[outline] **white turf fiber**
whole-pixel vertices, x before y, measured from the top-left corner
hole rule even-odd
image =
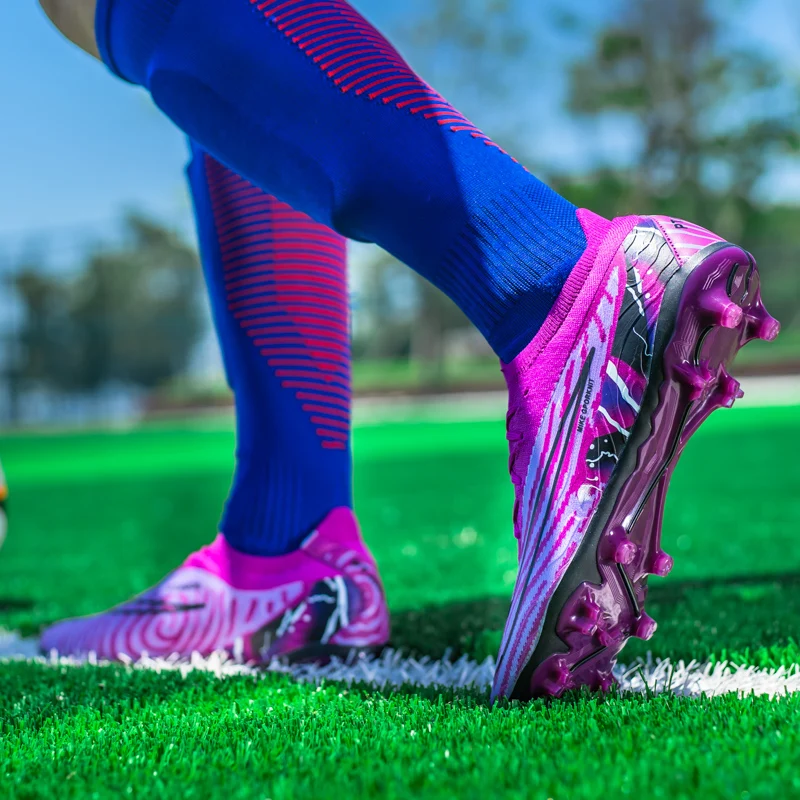
[[[697,697],[731,693],[775,696],[800,691],[800,667],[769,669],[720,663],[714,665],[649,658],[628,666],[618,665],[615,671],[621,690],[656,694],[670,691],[679,696]],[[267,671],[291,674],[298,681],[317,683],[324,681],[366,684],[382,689],[406,686],[434,686],[464,689],[489,690],[494,672],[494,659],[488,658],[481,663],[463,657],[455,661],[411,658],[388,648],[380,657],[362,657],[349,664],[338,660],[322,667],[305,665],[288,667],[275,663]],[[127,662],[130,669],[147,669],[155,671],[180,671],[183,676],[195,670],[213,673],[219,678],[240,675],[264,675],[266,671],[236,661],[222,654],[215,654],[205,659],[196,654],[189,660],[144,658],[137,662]],[[23,660],[55,666],[77,666],[88,663],[102,664],[95,659],[60,658],[55,653],[46,658],[39,655],[37,640],[19,638],[17,634],[0,631],[0,661]]]

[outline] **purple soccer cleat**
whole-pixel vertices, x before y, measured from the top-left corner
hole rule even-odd
[[[116,660],[124,656],[136,660],[145,654],[151,657],[206,655],[220,651],[249,662],[267,663],[276,658],[294,661],[324,661],[333,656],[346,657],[355,652],[376,650],[387,643],[389,632],[389,619],[381,583],[374,560],[360,536],[356,519],[348,508],[334,509],[295,553],[271,558],[247,555],[231,549],[222,536],[192,555],[157,586],[103,614],[60,622],[45,630],[39,646],[46,655],[55,650],[59,655],[85,656],[93,652],[100,659]]]
[[[757,264],[748,253],[693,224],[665,217],[623,218],[610,223],[582,209],[579,213],[589,244],[541,331],[520,355],[504,369],[510,393],[508,424],[511,475],[516,488],[515,531],[519,541],[519,572],[497,664],[492,697],[558,696],[574,687],[610,688],[617,655],[631,636],[649,640],[657,625],[644,611],[648,575],[667,576],[673,559],[661,550],[661,520],[670,477],[685,443],[715,408],[730,407],[743,393],[727,368],[739,349],[753,339],[773,340],[780,326],[763,308]]]

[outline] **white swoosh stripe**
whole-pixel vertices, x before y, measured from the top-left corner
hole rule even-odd
[[[607,420],[610,424],[626,437],[626,438],[630,436],[630,432],[622,427],[612,418],[604,407],[600,406],[598,410]]]
[[[619,374],[615,364],[609,360],[606,371],[608,375],[618,388],[622,397],[637,414],[640,412],[640,405],[634,400],[630,394],[627,386]]]

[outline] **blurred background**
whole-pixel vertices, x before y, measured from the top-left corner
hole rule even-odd
[[[609,216],[631,213],[662,213],[689,218],[743,244],[760,258],[767,305],[785,326],[778,343],[762,350],[754,343],[740,356],[739,373],[800,374],[800,14],[793,0],[621,0],[596,5],[563,0],[421,0],[401,3],[355,0],[353,4],[385,31],[422,75],[504,147],[573,202]],[[34,3],[13,2],[0,5],[0,63],[4,103],[0,139],[0,416],[2,427],[123,423],[230,406],[198,263],[190,204],[181,173],[188,154],[181,135],[140,90],[126,86],[57,35]],[[378,248],[356,245],[351,248],[355,387],[359,395],[404,395],[497,389],[502,385],[497,363],[467,320],[444,296]]]

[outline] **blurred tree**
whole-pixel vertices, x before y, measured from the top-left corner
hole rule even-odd
[[[629,213],[633,209],[660,209],[664,200],[668,200],[671,214],[690,218],[742,242],[758,237],[760,216],[754,202],[754,189],[777,157],[798,150],[797,96],[787,88],[774,58],[725,35],[706,0],[624,0],[614,17],[615,23],[599,32],[590,56],[573,67],[571,77],[570,110],[581,114],[598,115],[613,111],[635,121],[641,135],[641,149],[629,179],[630,191],[606,193],[605,213]]]
[[[90,253],[83,269],[71,280],[47,274],[39,265],[26,264],[18,271],[15,286],[25,308],[24,322],[18,335],[17,380],[70,392],[93,391],[113,381],[150,388],[185,370],[204,323],[197,297],[202,280],[195,251],[174,232],[135,213],[125,219],[125,243],[115,248],[99,248]]]
[[[409,269],[385,251],[375,248],[370,259],[365,265],[358,299],[359,325],[353,336],[353,358],[376,359],[408,359],[410,352],[411,333],[417,309],[416,284],[413,275]]]
[[[427,0],[411,24],[398,30],[396,38],[411,61],[427,81],[446,94],[457,107],[481,127],[489,128],[493,139],[521,159],[535,159],[535,136],[530,135],[537,110],[530,100],[531,88],[528,78],[535,53],[537,15],[531,15],[524,0]]]

